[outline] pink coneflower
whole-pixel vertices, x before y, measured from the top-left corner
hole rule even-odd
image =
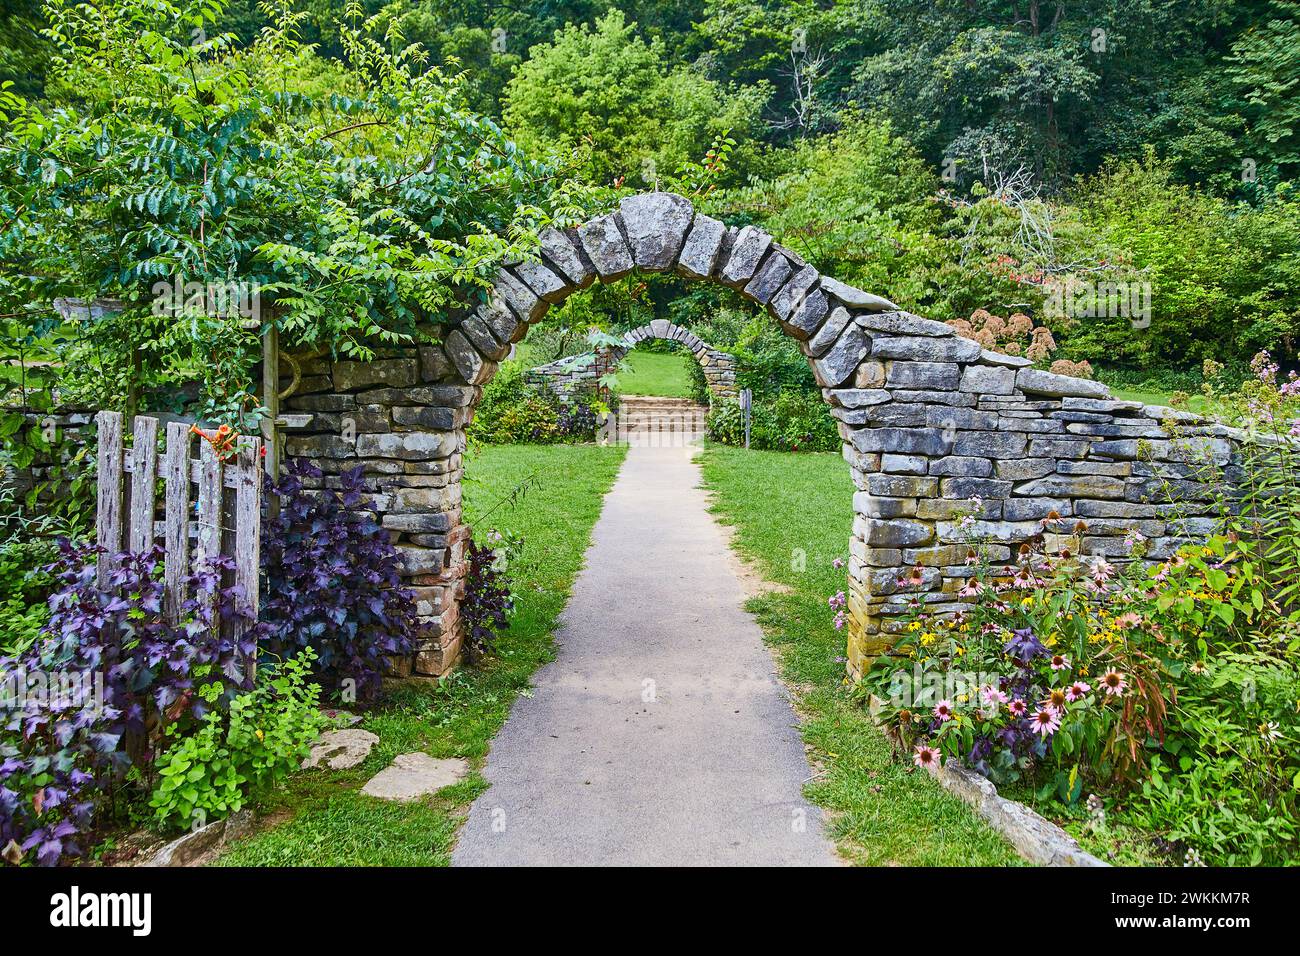
[[[1046,709],[1050,709],[1059,714],[1064,714],[1067,699],[1066,692],[1059,688],[1050,689],[1047,696],[1041,703],[1040,706]]]
[[[950,720],[954,716],[952,704],[949,700],[941,700],[933,707],[933,714],[941,721],[945,721]]]
[[[1074,681],[1066,691],[1066,699],[1070,702],[1076,702],[1083,699],[1091,689],[1090,685],[1083,681]]]
[[[916,766],[928,769],[938,765],[940,756],[940,752],[935,748],[924,744],[916,746],[913,759]]]
[[[973,577],[968,580],[965,586],[958,591],[958,596],[963,598],[976,597],[985,590],[984,585]]]
[[[1050,664],[1051,669],[1059,671],[1069,669],[1071,665],[1069,659],[1062,655],[1052,655]]]
[[[1040,708],[1030,719],[1031,729],[1045,737],[1049,736],[1059,728],[1060,722],[1060,716],[1056,711],[1049,708]]]
[[[1121,697],[1127,688],[1126,676],[1116,670],[1110,670],[1105,674],[1101,680],[1101,687],[1108,696]]]
[[[996,709],[998,705],[1006,703],[1009,699],[1007,695],[997,688],[990,685],[984,688],[981,692],[982,699],[988,707]]]
[[[1023,717],[1027,714],[1028,709],[1025,701],[1019,698],[1009,701],[1007,707],[1011,715],[1018,718]]]
[[[1130,611],[1122,614],[1117,617],[1114,622],[1115,626],[1119,628],[1128,628],[1135,627],[1141,623],[1142,619],[1138,614]]]
[[[1091,574],[1095,583],[1099,585],[1104,583],[1114,576],[1114,567],[1104,559],[1104,557],[1099,556],[1091,563]]]

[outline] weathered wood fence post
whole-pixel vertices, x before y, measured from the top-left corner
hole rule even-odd
[[[137,415],[132,422],[132,446],[124,448],[124,417],[120,412],[100,411],[96,417],[98,432],[98,471],[96,541],[106,552],[100,556],[97,572],[99,587],[107,589],[120,551],[149,551],[161,537],[164,551],[164,611],[171,621],[179,621],[186,598],[185,585],[189,573],[221,554],[232,556],[235,568],[228,582],[242,587],[248,609],[256,616],[259,606],[261,497],[263,488],[262,439],[241,436],[231,460],[225,461],[210,441],[201,440],[198,460],[191,459],[193,436],[188,423],[168,422],[164,452],[158,456],[159,419]],[[244,620],[220,623],[239,638],[250,625]],[[161,478],[165,500],[159,521],[157,498]]]

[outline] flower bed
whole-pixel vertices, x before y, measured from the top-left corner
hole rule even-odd
[[[887,703],[884,716],[896,739],[920,766],[957,758],[1000,785],[1032,785],[1039,799],[1052,798],[1067,806],[1087,804],[1095,817],[1112,808],[1120,818],[1179,844],[1189,858],[1221,863],[1277,863],[1295,858],[1296,796],[1300,765],[1293,746],[1300,734],[1295,695],[1297,673],[1283,635],[1266,633],[1270,600],[1254,580],[1249,548],[1239,538],[1217,537],[1151,567],[1138,561],[1121,570],[1102,559],[1076,556],[1086,526],[1078,522],[1070,544],[1051,554],[1028,548],[1011,575],[992,572],[972,545],[972,575],[960,592],[973,609],[947,619],[934,618],[916,604],[896,649],[911,666],[884,657],[867,682]]]

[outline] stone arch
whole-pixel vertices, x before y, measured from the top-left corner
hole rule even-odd
[[[499,362],[551,306],[593,283],[614,281],[637,269],[726,284],[766,310],[803,350],[837,424],[855,487],[848,569],[848,671],[855,676],[869,658],[887,650],[910,601],[919,600],[938,613],[962,612],[970,535],[983,539],[994,562],[1010,562],[1020,544],[1045,533],[1043,521],[1052,513],[1089,523],[1085,552],[1121,557],[1124,533],[1136,528],[1151,540],[1151,557],[1164,557],[1211,519],[1211,494],[1190,481],[1183,442],[1226,465],[1233,451],[1217,427],[1187,418],[1176,441],[1161,422],[1172,411],[1114,399],[1100,383],[1037,371],[1028,360],[986,350],[944,324],[903,312],[887,300],[827,277],[753,225],[734,229],[697,211],[681,196],[657,192],[626,197],[618,209],[574,229],[544,231],[538,259],[502,267],[489,301],[455,320],[440,346],[384,350],[371,363],[315,360],[289,407],[316,413],[312,434],[292,439],[287,451],[321,459],[328,474],[361,462],[376,481],[375,514],[400,548],[428,632],[413,665],[418,673],[443,674],[460,654],[457,602],[463,591],[463,549],[470,530],[462,521],[460,487],[466,423]],[[1173,486],[1202,517],[1178,525],[1149,497]],[[978,515],[963,528],[960,518],[978,498]],[[354,424],[355,441],[338,437],[341,422]]]
[[[702,369],[710,400],[735,398],[738,394],[736,383],[736,357],[707,344],[692,332],[666,320],[654,320],[622,335],[623,344],[609,349],[606,355],[615,361],[620,360],[640,343],[651,340],[673,340],[688,350]],[[581,354],[562,358],[528,370],[525,374],[527,380],[536,384],[544,384],[557,394],[567,399],[575,394],[595,388],[601,365],[594,350]]]

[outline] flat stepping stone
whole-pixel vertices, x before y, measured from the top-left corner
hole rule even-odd
[[[398,755],[389,766],[381,771],[365,784],[361,792],[380,799],[402,802],[408,802],[456,783],[469,773],[469,762],[462,758],[437,759],[421,752]]]
[[[348,769],[356,766],[366,759],[374,745],[379,742],[378,736],[366,730],[346,728],[326,732],[320,736],[313,745],[309,755],[302,764],[303,769],[319,766],[323,762],[328,768],[336,770]]]

